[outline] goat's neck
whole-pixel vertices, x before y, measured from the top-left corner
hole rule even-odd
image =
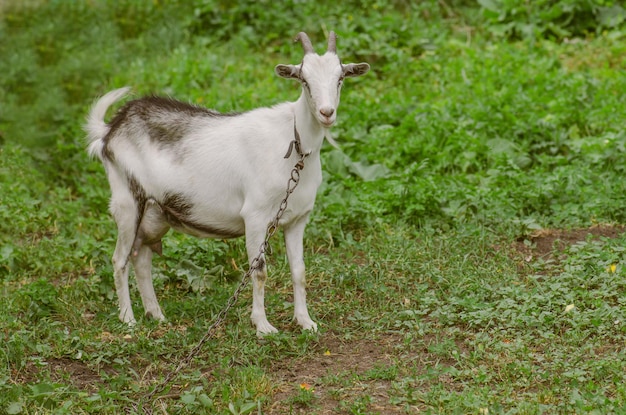
[[[302,151],[305,153],[312,152],[310,154],[319,153],[322,145],[325,134],[325,130],[313,115],[307,99],[303,92],[299,99],[295,102],[294,111],[296,127],[300,137]]]

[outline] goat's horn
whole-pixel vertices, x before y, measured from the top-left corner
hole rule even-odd
[[[328,41],[328,49],[327,47],[328,52],[337,53],[336,48],[336,43],[337,37],[334,31],[330,31]]]
[[[299,32],[294,41],[300,41],[302,44],[305,54],[314,53],[313,47],[310,40],[308,36],[305,32]]]

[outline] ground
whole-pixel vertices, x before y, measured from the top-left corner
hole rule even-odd
[[[442,339],[422,338],[412,347],[406,347],[406,336],[398,332],[363,333],[361,338],[347,339],[338,333],[326,331],[315,344],[312,352],[303,357],[289,357],[271,362],[268,369],[274,394],[270,404],[264,408],[265,414],[308,414],[361,413],[359,409],[367,408],[367,413],[391,414],[419,412],[427,408],[413,404],[409,405],[393,401],[393,390],[399,386],[393,382],[406,365],[410,365],[414,373],[426,373],[432,365],[452,366],[454,362],[445,360],[440,354],[432,353],[429,347]],[[562,258],[564,248],[578,242],[602,237],[611,238],[619,236],[624,230],[623,226],[598,225],[589,228],[572,230],[542,229],[516,241],[506,249],[519,265],[519,272],[523,274],[528,265],[537,260],[559,262]],[[41,362],[31,361],[28,366],[13,376],[14,382],[24,384],[34,381],[41,370],[50,373],[52,378],[60,382],[69,382],[76,388],[88,393],[93,393],[103,386],[104,379],[117,374],[105,364],[98,368],[89,367],[79,359],[59,358]],[[454,390],[454,382],[441,373],[435,381]],[[100,339],[106,343],[116,341],[110,333],[103,332]],[[163,327],[152,333],[157,339],[166,330],[178,330],[179,328]],[[365,402],[350,401],[350,395],[368,397]],[[180,396],[174,386],[165,398],[176,398]],[[458,349],[463,350],[463,342],[456,340]],[[145,368],[145,376],[150,377],[149,371]],[[212,376],[209,369],[206,375],[208,379]],[[153,372],[152,376],[164,376]]]
[[[351,390],[368,390],[372,400],[369,404],[368,412],[384,414],[418,412],[424,409],[417,406],[406,407],[390,402],[389,390],[392,386],[392,381],[382,376],[372,376],[376,368],[382,368],[406,365],[421,365],[424,372],[428,370],[427,365],[433,363],[447,365],[453,363],[441,361],[441,357],[430,353],[427,347],[415,349],[400,356],[393,346],[402,343],[404,337],[392,333],[346,342],[329,332],[321,338],[317,353],[311,357],[296,361],[287,359],[275,363],[271,372],[280,386],[275,396],[274,403],[267,413],[276,415],[287,413],[309,414],[312,410],[306,405],[294,405],[294,397],[300,393],[299,388],[311,388],[315,397],[314,402],[315,414],[332,414],[337,413],[338,402],[337,395],[349,394]],[[552,259],[558,261],[557,252],[561,252],[565,247],[590,238],[596,239],[600,237],[615,238],[625,230],[622,226],[606,225],[597,225],[589,228],[568,230],[542,229],[518,240],[510,250],[519,262],[521,273],[532,261]],[[350,373],[351,382],[344,389],[339,386],[332,388],[327,387],[330,382],[319,383],[319,379],[327,379],[333,375]],[[437,380],[445,384],[447,380],[444,375]],[[425,338],[422,344],[427,344],[431,341]],[[347,407],[341,413],[350,413]],[[461,349],[464,345],[458,344]]]

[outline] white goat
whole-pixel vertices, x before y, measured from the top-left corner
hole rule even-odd
[[[118,238],[112,260],[121,321],[131,324],[135,322],[128,288],[129,260],[133,264],[146,316],[161,320],[165,319],[155,295],[151,275],[152,252],[161,253],[161,239],[170,228],[199,237],[228,238],[245,235],[249,262],[258,255],[268,224],[275,214],[285,194],[287,181],[299,154],[308,153],[298,186],[289,199],[288,207],[281,220],[294,288],[294,317],[303,329],[318,330],[307,311],[303,251],[303,234],[321,179],[320,150],[328,128],[334,124],[343,78],[364,75],[369,69],[368,63],[342,64],[336,53],[336,35],[330,31],[327,52],[321,56],[316,54],[307,35],[301,31],[295,40],[302,43],[305,54],[299,65],[277,65],[275,71],[280,77],[300,80],[303,91],[296,102],[288,102],[239,114],[224,114],[168,98],[150,96],[130,101],[118,111],[109,124],[104,121],[107,108],[127,94],[129,88],[116,89],[101,97],[91,110],[85,129],[88,134],[88,152],[100,158],[106,170],[112,193],[110,210],[118,226]],[[267,274],[264,259],[263,266],[252,274],[253,298],[251,318],[259,335],[278,331],[267,320],[264,304],[264,286]],[[300,147],[284,156],[300,133]]]

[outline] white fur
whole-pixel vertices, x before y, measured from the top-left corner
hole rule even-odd
[[[179,128],[184,133],[171,142],[155,140],[148,123],[138,116],[126,116],[114,129],[104,121],[106,109],[126,94],[130,88],[122,88],[110,92],[98,100],[91,111],[85,128],[88,134],[89,153],[100,158],[105,166],[112,193],[110,208],[118,226],[118,239],[113,259],[116,288],[119,300],[120,320],[131,324],[135,322],[128,287],[128,259],[133,263],[146,315],[165,320],[155,295],[151,279],[152,244],[158,242],[169,227],[201,237],[225,237],[219,232],[207,232],[212,228],[245,235],[249,261],[258,255],[269,222],[274,216],[285,193],[288,179],[298,157],[295,149],[287,160],[284,156],[294,138],[294,118],[301,139],[303,152],[309,153],[297,188],[289,198],[287,210],[281,220],[294,288],[294,317],[304,329],[317,330],[317,324],[310,318],[306,303],[303,233],[322,178],[320,159],[320,150],[328,128],[335,122],[339,100],[340,78],[365,74],[370,66],[357,63],[358,71],[350,72],[356,66],[342,65],[335,53],[328,52],[321,56],[313,53],[306,54],[301,65],[278,65],[276,71],[280,76],[304,79],[306,83],[298,100],[258,109],[234,116],[190,116],[147,104],[149,122],[172,129]],[[259,335],[278,331],[267,320],[264,305],[264,285],[267,273],[264,268],[252,274],[253,298],[251,318]],[[183,224],[170,221],[165,211],[179,213],[184,211],[187,222]],[[129,184],[132,180],[140,186],[146,199],[142,213],[137,191]],[[185,202],[184,208],[168,201],[167,196],[174,194]],[[199,225],[200,229],[187,223]]]

